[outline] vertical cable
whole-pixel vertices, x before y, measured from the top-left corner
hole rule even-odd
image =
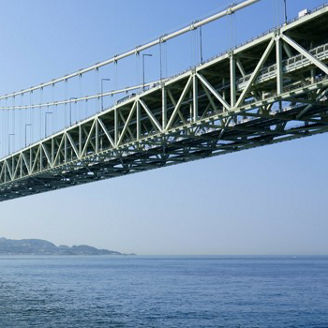
[[[159,54],[160,56],[159,55],[160,63],[160,82],[162,79],[162,42],[160,42],[159,45]]]
[[[99,94],[100,92],[101,83],[99,69],[98,67],[96,70],[96,93]],[[100,112],[101,110],[101,97],[96,98],[98,99],[97,109],[96,112]]]
[[[202,65],[203,61],[203,37],[202,26],[200,26],[199,29],[199,46],[200,50],[199,48],[200,52],[200,62]]]
[[[80,74],[79,77],[79,96],[77,97],[82,97],[82,74]],[[78,116],[78,120],[79,120],[83,119],[83,115],[82,110],[80,112],[79,107],[79,106],[77,103]]]
[[[52,134],[56,129],[56,106],[53,105],[51,110],[53,114],[51,116],[53,117],[49,120],[51,121],[50,128],[50,134]],[[52,102],[56,101],[55,100],[55,87],[53,83],[52,85]]]
[[[6,109],[6,128],[8,144],[7,146],[8,148],[8,152],[7,150],[8,154],[6,155],[9,155],[10,151],[10,136],[9,119],[9,111],[10,110]],[[6,97],[6,107],[8,107],[8,100]]]
[[[136,52],[135,57],[135,83],[137,86],[138,82],[139,75],[138,72],[139,74],[138,65],[138,52]]]
[[[118,67],[118,62],[116,61],[114,62],[115,70],[115,90],[119,89],[118,88],[118,69],[117,65]]]
[[[234,48],[237,42],[236,43],[235,36],[235,13],[231,13],[233,14],[230,14],[230,25],[231,41],[231,48]]]
[[[190,53],[189,55],[190,57],[189,61],[190,59],[190,68],[192,65],[193,49],[193,33],[190,33],[190,41],[189,45],[190,49],[189,48]]]
[[[169,74],[168,67],[168,47],[166,41],[165,44],[164,50],[165,58],[165,77],[167,78]]]
[[[14,123],[15,119],[15,111],[13,108],[11,111],[10,109],[11,123],[11,127],[13,135],[13,147],[12,152],[16,151],[15,150],[15,121]],[[12,97],[12,106],[14,109],[15,105],[15,97]]]
[[[29,115],[29,119],[28,119],[30,126],[30,137],[29,144],[32,144],[32,128],[33,130],[32,123],[32,112],[31,108],[32,104],[32,96],[33,92],[30,92],[30,108],[28,109]]]
[[[20,142],[21,146],[19,147],[24,148],[25,145],[24,140],[24,136],[25,130],[24,132],[25,127],[24,116],[24,109],[22,109],[19,114],[20,114],[20,122],[21,128],[20,128],[22,132],[21,134],[21,138]],[[25,105],[24,102],[24,94],[21,94],[20,101],[21,106]]]
[[[5,135],[4,136],[5,127],[4,112],[2,109],[0,116],[1,116],[2,128],[1,134],[2,134],[1,150],[2,154],[1,152],[1,157],[4,157],[5,152],[4,151]],[[2,100],[0,100],[1,106],[2,104]]]
[[[68,127],[69,125],[69,114],[67,113],[68,109],[68,105],[65,101],[64,108],[65,115],[64,118],[64,123],[65,127]],[[68,100],[68,96],[67,92],[68,86],[67,84],[68,84],[67,78],[64,82],[64,99],[67,100]]]
[[[42,107],[40,107],[39,110],[39,140],[43,139],[42,138],[42,134],[41,136],[42,130]],[[43,88],[41,88],[40,91],[40,104],[44,103],[43,102]]]
[[[88,116],[88,101],[86,98],[85,103],[85,107],[86,119]]]

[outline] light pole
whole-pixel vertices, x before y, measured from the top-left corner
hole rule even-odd
[[[11,136],[15,136],[15,133],[12,133],[8,134],[8,156],[10,153],[10,138]]]
[[[45,139],[47,136],[47,119],[48,115],[52,115],[54,113],[52,112],[46,112],[45,115]]]
[[[107,78],[102,78],[101,81],[101,110],[102,112],[104,108],[102,107],[104,107],[103,102],[103,82],[105,81],[109,82],[107,81],[111,81],[111,79]]]
[[[287,19],[288,21],[287,14],[287,0],[284,0],[284,10],[285,20],[285,24],[287,24]]]
[[[144,59],[146,56],[151,57],[152,57],[152,54],[143,54],[142,57],[142,69],[143,73],[142,77],[143,79],[142,81],[143,91],[145,91],[145,70]]]
[[[200,47],[200,56],[201,64],[203,64],[203,42],[202,38],[203,40],[202,31],[202,26],[200,26],[199,31],[200,45],[199,43]]]
[[[30,124],[25,124],[25,148],[27,145],[27,127],[31,127],[33,125],[29,123]]]
[[[71,108],[72,100],[77,99],[76,97],[72,97],[68,99],[70,100],[69,104],[69,119],[70,125],[69,123],[70,127],[72,123],[72,113]]]

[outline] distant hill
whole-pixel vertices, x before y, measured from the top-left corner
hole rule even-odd
[[[58,246],[48,241],[37,239],[31,239],[13,240],[4,238],[0,238],[0,255],[128,255],[115,251],[103,249],[98,249],[94,247],[86,245],[82,245],[69,247],[64,245]],[[133,255],[135,254],[128,254]]]

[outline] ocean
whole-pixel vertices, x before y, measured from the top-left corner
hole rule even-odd
[[[295,256],[272,257],[232,256],[99,256],[89,257],[61,256],[55,257],[27,256],[0,256],[0,327],[43,327],[76,327],[80,328],[121,327],[165,327],[212,328],[253,327],[328,328],[328,256]]]

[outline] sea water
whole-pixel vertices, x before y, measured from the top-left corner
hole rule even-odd
[[[88,328],[107,327],[184,327],[192,328],[207,327],[285,327],[328,328],[328,257],[285,256],[281,257],[225,257],[209,256],[189,257],[123,256],[80,257],[0,256],[0,327],[43,327],[84,327]]]

